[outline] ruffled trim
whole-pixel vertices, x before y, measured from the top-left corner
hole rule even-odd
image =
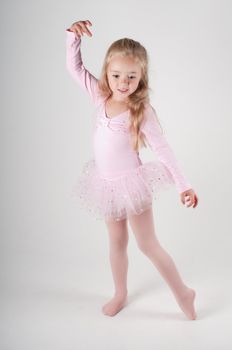
[[[158,194],[162,190],[166,190],[173,186],[174,182],[171,174],[167,168],[159,161],[153,161],[144,163],[136,168],[125,172],[121,175],[112,179],[105,178],[101,176],[96,166],[95,160],[92,159],[85,163],[82,172],[79,177],[77,182],[72,188],[71,195],[75,197],[79,197],[81,208],[88,210],[96,220],[111,220],[118,221],[126,218],[130,215],[136,215],[140,214],[149,208],[152,204],[152,198],[156,199]]]

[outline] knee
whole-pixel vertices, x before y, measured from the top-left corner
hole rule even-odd
[[[114,241],[114,248],[118,250],[125,250],[127,248],[128,242],[128,238],[125,234],[125,237],[121,237],[115,240]]]
[[[128,245],[128,241],[129,239],[128,234],[125,230],[122,234],[119,234],[113,237],[113,239],[111,236],[110,244],[111,250],[113,250],[115,252],[121,252],[126,250]]]
[[[126,219],[118,222],[110,222],[112,221],[107,222],[108,231],[109,235],[110,246],[111,250],[120,252],[121,251],[126,249],[128,244],[129,237],[128,232],[127,223]]]

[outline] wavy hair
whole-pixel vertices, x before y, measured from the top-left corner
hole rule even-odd
[[[105,56],[102,69],[100,78],[98,82],[100,93],[103,97],[109,97],[113,94],[109,86],[107,75],[107,69],[111,59],[116,54],[120,54],[123,56],[129,56],[133,58],[140,65],[141,69],[141,78],[137,88],[128,98],[128,108],[130,112],[130,124],[129,129],[131,133],[132,137],[132,146],[134,150],[138,151],[140,147],[146,147],[144,134],[140,131],[140,127],[144,119],[144,111],[146,103],[149,103],[149,96],[148,67],[148,57],[146,49],[142,46],[139,42],[129,38],[123,38],[113,42],[108,49]]]

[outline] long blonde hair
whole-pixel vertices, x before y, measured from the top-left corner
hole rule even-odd
[[[107,97],[112,95],[112,92],[109,86],[107,76],[107,69],[110,61],[112,57],[116,54],[120,54],[123,56],[129,56],[135,59],[138,64],[139,62],[141,69],[141,78],[138,86],[135,92],[128,97],[128,107],[130,111],[130,125],[129,129],[131,133],[132,137],[132,146],[134,150],[138,151],[140,147],[146,147],[144,134],[140,131],[140,127],[144,119],[144,111],[146,103],[149,103],[149,90],[150,90],[148,82],[148,57],[146,49],[137,41],[127,38],[122,38],[112,43],[108,49],[105,56],[102,69],[100,78],[98,82],[100,93],[103,97]]]

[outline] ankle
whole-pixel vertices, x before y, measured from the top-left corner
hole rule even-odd
[[[124,291],[115,291],[115,292],[114,296],[117,297],[123,298],[127,296],[128,292],[127,290],[122,290]]]
[[[192,289],[190,287],[186,286],[184,286],[182,293],[181,292],[179,296],[182,300],[183,299],[189,296],[189,294]]]

